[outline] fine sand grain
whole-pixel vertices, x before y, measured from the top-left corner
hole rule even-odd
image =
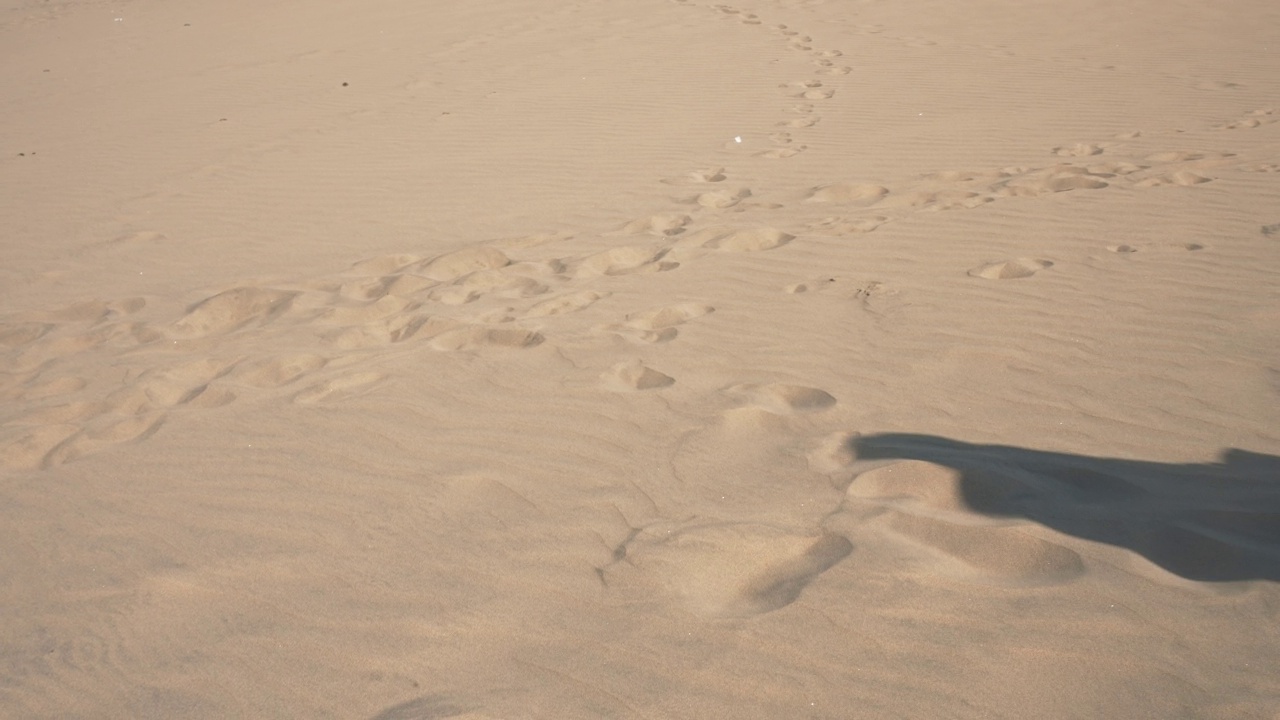
[[[1279,718],[1280,683],[1280,5],[1270,0],[1085,2],[746,0],[736,6],[685,0],[365,0],[0,0],[0,716],[16,718],[353,718],[364,720],[567,718]]]

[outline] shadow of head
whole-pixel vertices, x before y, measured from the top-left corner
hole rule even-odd
[[[970,510],[992,516],[1025,518],[1067,534],[1128,549],[1180,577],[1198,581],[1280,580],[1280,457],[1234,449],[1225,450],[1219,463],[1179,464],[1074,455],[1007,446],[971,444],[936,436],[899,433],[852,437],[848,448],[858,460],[916,460],[950,468],[959,473],[961,497]]]

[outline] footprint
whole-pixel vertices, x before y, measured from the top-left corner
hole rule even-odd
[[[55,329],[56,325],[47,323],[33,322],[0,323],[0,345],[12,347],[19,347],[31,344]]]
[[[796,237],[772,227],[764,227],[741,229],[714,227],[704,229],[691,234],[680,243],[684,247],[701,247],[733,252],[751,252],[773,249],[788,243]]]
[[[798,600],[806,587],[852,552],[854,546],[843,536],[831,533],[808,534],[755,523],[724,523],[678,530],[653,540],[643,533],[632,543],[628,558],[633,566],[663,585],[687,610],[702,616],[714,618],[745,618],[779,610]]]
[[[1027,523],[1009,525],[1003,520],[992,521],[980,508],[1017,506],[1031,492],[1019,482],[995,474],[963,471],[924,461],[901,461],[858,474],[846,491],[847,502],[877,504],[889,510],[872,521],[954,563],[965,579],[1023,586],[1065,582],[1084,573],[1083,561],[1076,552],[1026,533]]]
[[[178,339],[195,339],[217,334],[229,333],[253,323],[267,324],[288,310],[297,293],[258,287],[240,287],[217,294],[190,307],[182,318],[171,326],[168,333],[170,337]]]
[[[1138,248],[1127,244],[1121,244],[1117,245],[1111,245],[1106,248],[1111,252],[1119,254],[1129,254],[1138,252]]]
[[[310,286],[326,292],[335,292],[340,298],[361,302],[374,301],[385,297],[388,293],[388,288],[393,276],[386,276],[373,278],[360,278],[339,283],[336,288],[330,283],[322,281]]]
[[[880,502],[898,509],[919,514],[958,513],[976,512],[975,506],[990,506],[994,503],[1007,504],[1018,489],[1014,483],[993,481],[966,485],[964,474],[958,470],[934,463],[916,460],[904,460],[860,474],[846,490],[847,497]]]
[[[1148,188],[1172,185],[1188,187],[1209,182],[1213,179],[1202,176],[1187,170],[1181,170],[1169,174],[1146,178],[1134,183],[1135,188]]]
[[[824,411],[834,406],[837,402],[836,398],[823,390],[803,386],[784,384],[740,384],[725,389],[726,395],[745,401],[776,415],[815,413]]]
[[[880,521],[896,534],[909,539],[945,557],[963,564],[962,575],[972,580],[1026,587],[1067,582],[1083,574],[1084,564],[1079,554],[1063,546],[1035,537],[1017,526],[978,526],[956,523],[936,518],[903,513],[887,513]]]
[[[1030,277],[1040,270],[1048,268],[1054,264],[1050,261],[1027,258],[1019,258],[1017,259],[997,262],[984,265],[972,269],[967,273],[971,276],[994,280],[1013,279]]]
[[[354,327],[347,328],[324,337],[325,342],[338,350],[350,350],[377,347],[403,342],[418,336],[430,337],[456,327],[458,322],[445,318],[418,313],[407,313],[386,318]]]
[[[361,372],[324,381],[313,385],[305,389],[293,397],[294,402],[301,404],[313,404],[322,402],[339,400],[357,396],[372,388],[375,384],[383,380],[385,376],[376,372]]]
[[[352,273],[367,275],[386,275],[398,272],[412,265],[419,263],[424,259],[420,256],[407,254],[396,254],[367,259],[355,263],[350,267]]]
[[[649,344],[670,341],[678,335],[677,327],[692,319],[714,312],[714,307],[692,303],[683,303],[676,305],[658,308],[628,315],[623,323],[606,326],[601,329],[635,342]]]
[[[661,272],[674,269],[680,265],[676,262],[663,260],[669,249],[657,249],[650,247],[631,246],[615,248],[587,257],[580,262],[574,273],[576,277],[612,276],[640,272]]]
[[[432,300],[449,305],[461,305],[486,296],[494,296],[512,299],[516,299],[545,294],[548,290],[547,286],[531,278],[510,274],[507,270],[480,270],[469,274],[445,286],[434,289],[429,296]]]
[[[820,118],[814,117],[801,117],[780,122],[779,121],[778,126],[792,128],[807,128],[815,126],[819,122]]]
[[[1065,165],[1026,173],[997,186],[995,194],[1002,197],[1017,196],[1030,196],[1084,189],[1099,189],[1108,187],[1108,183],[1103,177],[1090,173],[1087,168]]]
[[[829,99],[834,96],[835,91],[827,89],[810,89],[802,92],[795,96],[802,99],[811,100],[824,100]]]
[[[850,471],[858,460],[854,449],[854,441],[862,435],[857,432],[839,431],[822,438],[806,455],[808,467],[815,472],[826,475],[835,476]]]
[[[510,259],[499,250],[489,247],[474,247],[455,251],[435,258],[422,264],[420,274],[425,277],[438,282],[451,281],[476,271],[501,268],[510,264]]]
[[[144,230],[125,233],[110,240],[105,243],[107,245],[132,245],[155,244],[166,242],[170,239],[161,232]]]
[[[848,278],[837,276],[827,275],[811,281],[793,284],[784,289],[791,294],[800,294],[810,292],[831,296],[858,303],[871,314],[884,318],[896,313],[908,304],[898,291],[887,286],[880,281]]]
[[[743,200],[751,196],[751,191],[745,187],[737,190],[719,190],[703,193],[688,199],[684,202],[696,204],[702,207],[713,209],[723,209],[735,206]]]
[[[418,304],[406,299],[395,296],[387,295],[375,301],[359,305],[347,306],[329,307],[320,314],[319,320],[326,323],[344,325],[354,325],[370,322],[414,308]]]
[[[63,443],[80,432],[81,426],[77,424],[60,424],[56,425],[45,425],[29,429],[20,429],[0,441],[0,466],[13,470],[28,470],[39,469],[55,463],[48,463],[51,453]]]
[[[1084,157],[1102,154],[1104,150],[1099,145],[1084,143],[1079,143],[1072,145],[1055,147],[1052,151],[1053,155],[1068,157]]]
[[[692,220],[688,215],[678,214],[658,214],[631,221],[620,228],[620,232],[627,234],[650,234],[660,236],[671,236],[681,233]]]
[[[32,384],[19,395],[17,399],[28,400],[40,399],[78,392],[88,385],[88,381],[78,377],[60,377],[43,382]]]
[[[543,317],[563,314],[577,311],[585,308],[609,294],[584,290],[566,294],[542,301],[534,305],[525,313],[525,317]]]
[[[128,298],[120,301],[89,301],[77,303],[45,314],[45,319],[59,323],[86,323],[93,325],[110,320],[133,314],[145,307],[147,301],[143,298]]]
[[[673,385],[676,381],[668,375],[648,367],[638,360],[618,364],[613,367],[602,376],[602,380],[606,387],[616,390],[637,390],[641,391],[661,388]]]
[[[142,441],[152,436],[159,430],[165,419],[164,412],[154,412],[143,415],[121,418],[102,416],[79,433],[51,450],[44,460],[44,466],[62,465],[77,459],[98,453],[117,445]]]
[[[995,201],[991,196],[963,190],[949,190],[947,191],[918,191],[895,195],[880,203],[878,207],[884,208],[903,207],[911,207],[926,211],[939,211],[960,208],[973,208]]]
[[[1276,236],[1280,236],[1280,223],[1273,224],[1261,226],[1260,231],[1263,235],[1269,237]]]
[[[1202,90],[1225,90],[1238,88],[1243,86],[1237,83],[1228,81],[1201,81],[1194,85],[1195,89]]]
[[[271,388],[283,386],[295,382],[301,378],[321,369],[328,363],[328,359],[322,356],[313,354],[299,354],[288,356],[277,357],[247,369],[236,378],[241,381],[256,387]]]
[[[516,327],[470,325],[446,331],[434,337],[431,341],[431,346],[438,350],[450,351],[479,350],[494,347],[498,348],[519,349],[537,346],[543,342],[544,338],[540,333]]]
[[[785,159],[794,157],[807,149],[806,145],[796,147],[784,147],[774,148],[756,153],[756,157],[762,157],[770,159]]]
[[[415,274],[406,273],[386,275],[374,278],[361,278],[342,282],[334,289],[331,285],[324,283],[318,284],[319,289],[334,292],[342,298],[359,302],[375,301],[390,295],[403,296],[411,296],[422,290],[438,284],[437,281]]]
[[[818,234],[834,236],[869,233],[890,220],[886,217],[877,215],[861,218],[853,218],[829,217],[809,226],[810,230]]]
[[[811,188],[806,198],[806,202],[825,203],[836,203],[866,206],[877,203],[889,193],[888,189],[882,186],[871,184],[847,183],[835,183]]]
[[[600,328],[605,332],[611,333],[629,341],[642,344],[651,344],[667,342],[678,336],[678,330],[674,327],[667,327],[655,330],[650,330],[626,324],[615,324]]]
[[[704,316],[715,311],[715,307],[694,303],[684,303],[676,305],[667,306],[633,314],[626,316],[626,323],[632,327],[645,330],[658,330],[675,327],[696,318]]]
[[[1247,116],[1231,122],[1216,127],[1213,129],[1222,130],[1249,129],[1258,127],[1265,124],[1269,124],[1276,121],[1275,118],[1269,117],[1275,112],[1270,107],[1249,112]]]
[[[922,180],[930,181],[956,183],[978,181],[994,181],[1009,177],[1011,173],[1001,170],[979,170],[975,171],[942,171],[931,173],[921,176]]]
[[[109,408],[116,413],[127,415],[143,415],[156,410],[191,404],[208,391],[212,382],[228,374],[239,364],[239,360],[205,359],[163,369],[146,371],[107,398]],[[214,393],[213,397],[204,399],[205,407],[216,398],[224,397],[223,393]]]
[[[718,167],[693,171],[685,175],[673,178],[664,179],[662,182],[667,184],[680,185],[713,183],[721,182],[725,180],[724,168]]]
[[[1091,165],[1086,168],[1089,173],[1095,175],[1128,175],[1148,168],[1146,166],[1138,165],[1131,163],[1120,161],[1118,162],[1110,162]]]

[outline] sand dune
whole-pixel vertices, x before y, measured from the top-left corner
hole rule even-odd
[[[5,228],[0,294],[0,716],[25,718],[318,717],[400,720],[432,718],[1278,717],[1280,575],[1280,83],[1269,48],[1280,47],[1280,8],[1253,0],[1227,10],[1188,2],[1073,5],[795,0],[546,3],[540,0],[229,3],[0,0],[0,223]]]

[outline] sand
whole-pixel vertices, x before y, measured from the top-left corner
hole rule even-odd
[[[1,0],[0,25],[0,716],[18,718],[1232,718],[1280,718],[1280,3],[1132,0],[1122,3],[751,0],[732,5],[686,0],[281,1]]]

